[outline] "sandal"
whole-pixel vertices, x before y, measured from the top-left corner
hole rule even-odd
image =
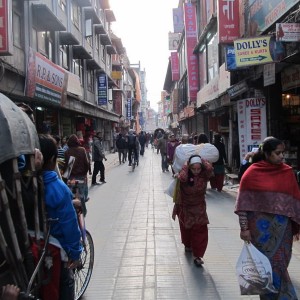
[[[203,258],[197,257],[194,259],[194,263],[197,267],[201,267],[204,263],[205,262],[201,259]]]

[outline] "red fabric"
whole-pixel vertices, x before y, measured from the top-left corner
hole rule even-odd
[[[53,267],[49,270],[45,268],[43,270],[43,279],[48,283],[42,284],[41,289],[41,299],[46,300],[59,300],[60,273],[61,271],[61,262],[60,249],[54,245],[48,244],[47,250],[51,255],[53,262]],[[36,243],[33,238],[32,251],[36,265],[38,263],[39,255],[38,247]],[[44,245],[44,241],[41,241],[41,249]]]
[[[251,211],[268,213],[282,215],[291,218],[295,223],[300,224],[300,193],[297,181],[293,171],[291,167],[285,164],[278,164],[280,165],[271,164],[265,161],[261,161],[250,166],[242,177],[236,203],[235,212]],[[299,233],[299,225],[296,229],[294,226],[294,234]]]
[[[212,189],[217,189],[218,191],[222,191],[222,190],[224,183],[224,174],[215,174],[214,176],[210,178],[210,184]]]

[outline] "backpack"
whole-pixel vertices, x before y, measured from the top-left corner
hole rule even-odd
[[[128,146],[130,147],[134,147],[136,144],[136,136],[134,135],[129,135],[128,138]]]

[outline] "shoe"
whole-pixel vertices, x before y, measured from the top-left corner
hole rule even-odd
[[[96,182],[91,184],[92,186],[96,185],[100,185],[101,184]]]
[[[169,172],[169,169],[166,169],[167,172]]]
[[[106,181],[104,180],[100,180],[101,183],[106,183]]]
[[[185,252],[192,252],[192,249],[189,247],[185,246]]]
[[[205,262],[201,259],[203,258],[197,257],[194,259],[194,263],[197,267],[201,267],[204,263]]]
[[[129,163],[128,166],[131,166],[131,163]]]

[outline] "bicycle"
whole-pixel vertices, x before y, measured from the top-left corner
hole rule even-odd
[[[78,218],[78,222],[81,233],[81,241],[83,249],[80,258],[80,263],[74,270],[75,292],[75,300],[77,300],[81,298],[85,292],[88,286],[92,274],[94,262],[94,245],[92,237],[90,233],[85,226],[84,209],[86,213],[85,202],[84,190],[81,186],[85,184],[85,180],[72,180],[68,180],[68,185],[74,196],[73,203],[77,213]]]

